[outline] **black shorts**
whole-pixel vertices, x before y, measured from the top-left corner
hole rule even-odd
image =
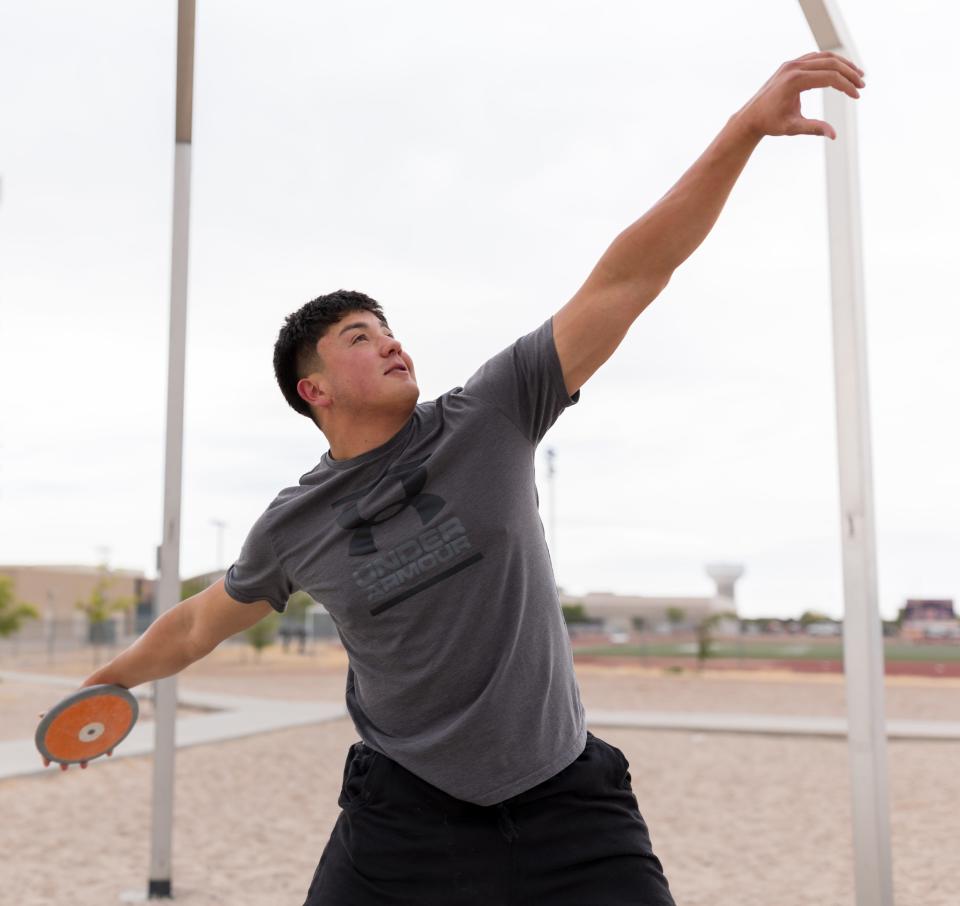
[[[497,805],[482,807],[450,796],[359,741],[348,750],[339,804],[342,809],[313,877],[304,906],[544,906],[675,906],[660,862],[652,851],[649,834],[632,791],[628,762],[621,751],[588,732],[585,750],[572,764],[542,783]]]

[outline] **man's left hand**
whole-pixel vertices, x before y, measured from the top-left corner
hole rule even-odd
[[[835,140],[837,134],[831,125],[823,121],[804,118],[801,113],[800,94],[804,91],[815,88],[834,88],[859,99],[858,88],[864,87],[863,71],[851,61],[832,52],[827,51],[807,54],[782,65],[739,113],[739,117],[755,137],[804,134],[826,136]]]

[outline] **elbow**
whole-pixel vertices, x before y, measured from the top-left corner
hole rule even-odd
[[[659,272],[653,279],[652,284],[655,289],[655,293],[654,298],[660,294],[666,287],[669,283],[674,272],[673,270]]]
[[[663,291],[670,281],[673,271],[644,274],[630,285],[630,294],[633,301],[634,317],[639,316]]]
[[[202,621],[198,617],[196,596],[180,602],[161,618],[170,617],[170,642],[176,649],[176,657],[186,667],[205,656],[212,648],[204,636]]]

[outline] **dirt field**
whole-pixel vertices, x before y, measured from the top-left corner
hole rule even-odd
[[[630,762],[634,789],[680,906],[853,906],[853,890],[847,746],[838,740],[591,728],[592,732],[622,749]],[[299,906],[334,821],[346,750],[358,737],[349,721],[343,721],[182,750],[177,753],[173,880],[177,901],[193,906]],[[54,772],[0,782],[3,901],[25,906],[101,906],[118,901],[120,891],[145,888],[149,858],[151,760],[130,757],[82,771]],[[957,902],[960,771],[960,743],[892,742],[888,749],[895,885],[897,905],[954,906]],[[585,707],[834,715],[845,713],[842,677],[757,672],[680,674],[583,664],[576,668]],[[342,700],[346,661],[340,648],[330,646],[305,656],[270,649],[259,664],[241,649],[221,649],[180,676],[183,687],[267,697]],[[894,717],[960,720],[960,683],[951,679],[889,678],[887,686],[888,713]],[[4,737],[32,735],[38,687],[0,682]],[[81,676],[90,670],[88,658],[55,666],[64,675]],[[2,667],[50,672],[49,666],[25,659]]]

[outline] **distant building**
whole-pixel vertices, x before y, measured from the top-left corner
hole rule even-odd
[[[562,606],[581,605],[587,617],[603,621],[605,631],[613,633],[629,632],[634,628],[636,619],[642,619],[646,631],[665,633],[675,629],[688,630],[695,628],[707,618],[722,613],[737,614],[734,586],[743,573],[743,567],[737,564],[710,564],[705,569],[718,585],[714,596],[692,597],[662,596],[638,596],[620,595],[609,592],[592,592],[579,596],[561,593],[560,600]]]
[[[956,619],[953,599],[908,599],[905,606],[904,622],[924,621],[947,621]]]
[[[811,636],[820,637],[838,637],[842,636],[843,625],[842,621],[834,620],[822,620],[809,623],[806,627],[806,633]]]
[[[76,606],[79,601],[89,598],[95,587],[105,574],[102,568],[79,565],[0,565],[0,575],[11,578],[15,599],[34,605],[40,615],[39,619],[25,621],[18,637],[21,642],[48,641],[61,647],[86,643],[90,636],[85,615]],[[133,603],[130,609],[113,617],[109,637],[119,639],[137,632],[137,610],[152,599],[154,583],[139,570],[108,570],[110,585],[107,593],[110,599],[130,599]]]
[[[908,599],[903,610],[901,636],[906,639],[955,638],[960,637],[960,628],[952,599]]]
[[[732,611],[729,600],[721,599],[723,605],[718,607],[718,599],[714,597],[679,597],[628,595],[619,595],[608,592],[593,591],[583,595],[560,594],[560,602],[563,606],[581,604],[587,616],[595,620],[602,620],[605,632],[629,632],[634,629],[636,619],[642,619],[645,632],[666,633],[676,629],[692,629],[714,614]]]
[[[602,620],[607,631],[631,631],[635,617],[642,619],[647,630],[654,632],[666,632],[675,627],[669,617],[674,614],[678,617],[676,628],[691,628],[713,613],[713,598],[698,597],[634,596],[616,594],[608,592],[591,592],[585,595],[577,596],[564,593],[560,595],[561,605],[567,606],[580,604],[589,618]]]

